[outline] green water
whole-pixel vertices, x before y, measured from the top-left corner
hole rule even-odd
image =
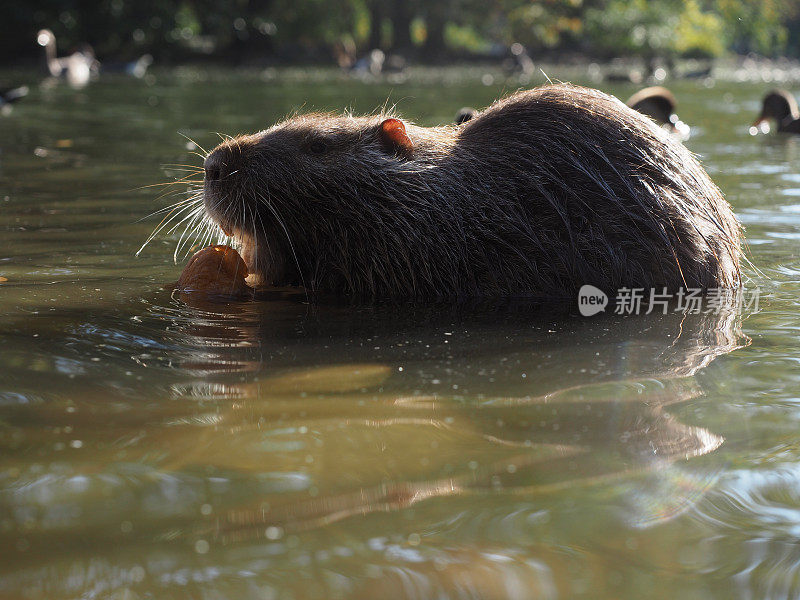
[[[445,124],[462,105],[482,106],[519,83],[501,80],[483,86],[479,72],[430,71],[403,82],[356,82],[328,73],[243,74],[184,70],[143,81],[108,78],[79,91],[62,86],[37,88],[0,121],[0,272],[0,378],[0,598],[231,598],[478,598],[483,599],[800,598],[800,321],[798,314],[800,219],[800,140],[746,134],[768,84],[679,82],[670,85],[680,101],[679,115],[695,129],[687,145],[698,153],[748,229],[750,288],[761,291],[757,313],[583,318],[517,306],[401,311],[308,306],[299,294],[256,303],[186,305],[170,291],[184,260],[171,261],[180,232],[158,238],[134,256],[159,219],[145,217],[179,196],[157,199],[161,188],[143,187],[184,176],[178,164],[201,164],[188,137],[207,148],[222,134],[259,130],[298,108],[370,111],[389,101],[417,123]],[[626,98],[632,86],[605,89]]]

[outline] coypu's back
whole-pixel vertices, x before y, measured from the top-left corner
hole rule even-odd
[[[292,118],[265,131],[223,142],[206,160],[205,204],[209,215],[240,240],[250,272],[260,273],[265,283],[279,285],[301,283],[314,290],[364,299],[429,300],[437,298],[519,296],[574,298],[581,286],[588,283],[613,294],[622,288],[660,289],[739,287],[741,228],[727,202],[693,156],[651,121],[600,91],[567,85],[553,85],[515,94],[494,104],[460,127],[422,128],[388,115],[365,117],[306,115]]]
[[[612,97],[592,89],[560,84],[518,93],[497,102],[460,129],[459,148],[471,154],[480,154],[484,159],[483,171],[490,174],[492,186],[523,208],[526,233],[535,241],[537,266],[541,272],[549,257],[553,263],[547,275],[552,278],[552,289],[572,295],[582,283],[590,283],[610,292],[627,288],[732,288],[740,286],[741,228],[728,203],[692,154],[653,123]]]

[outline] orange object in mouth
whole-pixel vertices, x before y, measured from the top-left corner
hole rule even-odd
[[[239,297],[252,294],[251,288],[246,284],[245,279],[248,275],[247,265],[236,250],[226,245],[215,245],[204,248],[193,255],[182,272],[176,287],[180,292],[199,292],[211,295],[230,297]]]

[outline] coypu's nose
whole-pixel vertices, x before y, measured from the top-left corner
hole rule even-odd
[[[238,170],[237,160],[230,148],[224,147],[216,149],[204,159],[204,163],[205,177],[206,181],[220,181],[230,176]]]

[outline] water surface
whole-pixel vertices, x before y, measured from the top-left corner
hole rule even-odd
[[[747,227],[750,288],[761,291],[758,313],[584,318],[545,308],[516,305],[396,310],[309,306],[301,293],[257,303],[186,304],[170,290],[186,257],[171,258],[181,231],[158,238],[134,256],[159,219],[146,216],[178,198],[145,186],[185,176],[179,165],[200,165],[196,149],[214,145],[222,134],[259,130],[297,109],[370,111],[391,102],[407,117],[427,125],[446,123],[462,105],[482,106],[520,83],[475,72],[428,71],[405,81],[359,82],[328,72],[209,73],[185,68],[140,81],[109,77],[77,92],[63,85],[38,87],[0,122],[0,553],[0,597],[15,598],[777,598],[800,597],[800,410],[798,292],[800,221],[800,139],[746,135],[767,84],[679,82],[670,85],[680,100],[679,116],[695,128],[688,145],[703,161]],[[633,87],[604,88],[625,98]]]

